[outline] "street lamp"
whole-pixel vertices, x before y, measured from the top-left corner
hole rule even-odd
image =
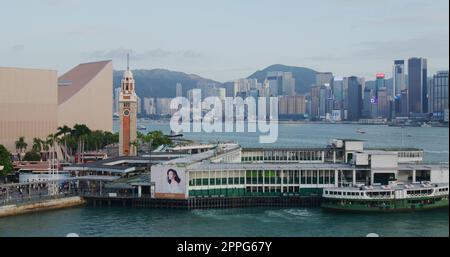
[[[151,182],[151,159],[152,145],[153,139],[150,139],[149,142],[149,160],[147,166],[148,178],[150,185],[150,189],[149,187],[150,193],[151,194],[152,187]]]

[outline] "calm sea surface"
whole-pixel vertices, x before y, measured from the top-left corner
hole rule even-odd
[[[318,208],[239,209],[223,210],[165,210],[81,207],[61,210],[29,214],[12,217],[0,218],[0,236],[64,236],[69,233],[76,233],[82,236],[165,236],[169,237],[188,236],[358,236],[365,236],[369,233],[377,233],[382,236],[449,236],[449,214],[448,209],[426,212],[394,214],[337,214],[323,211]],[[425,149],[425,161],[439,162],[443,161],[448,162],[449,156],[449,128],[404,128],[381,126],[306,124],[280,124],[279,129],[279,138],[276,143],[265,147],[320,147],[326,145],[331,138],[353,138],[365,140],[366,147],[413,147]],[[205,134],[189,133],[185,137],[202,141],[233,140],[245,147],[261,146],[258,142],[258,135],[247,133]],[[168,134],[170,130],[168,123],[158,123],[142,122],[150,130],[161,130]],[[364,130],[366,134],[355,133],[359,129]]]

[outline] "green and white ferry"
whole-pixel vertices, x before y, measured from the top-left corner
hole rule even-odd
[[[449,183],[432,183],[428,182],[412,183],[391,182],[390,184],[385,186],[381,185],[366,186],[362,185],[351,187],[343,187],[324,189],[323,196],[322,208],[333,211],[366,212],[394,212],[417,211],[427,210],[439,208],[448,208],[449,204]]]

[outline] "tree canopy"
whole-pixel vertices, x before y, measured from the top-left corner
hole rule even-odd
[[[3,145],[0,145],[0,166],[3,166],[3,170],[0,170],[0,175],[4,175],[13,171],[13,166],[11,161],[10,154],[7,150]]]
[[[41,156],[38,152],[31,150],[33,151],[30,151],[26,153],[24,159],[22,160],[27,161],[39,161],[41,160]]]

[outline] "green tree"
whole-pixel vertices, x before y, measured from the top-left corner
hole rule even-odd
[[[61,141],[64,142],[64,152],[65,152],[64,156],[64,160],[66,160],[66,154],[70,154],[68,152],[67,144],[68,138],[68,134],[69,136],[72,130],[72,129],[66,125],[58,127],[58,130],[56,134],[55,135],[60,138]]]
[[[83,154],[85,150],[86,139],[89,134],[91,134],[91,130],[84,124],[76,124],[73,128],[70,134],[76,138],[78,143],[77,148],[78,156],[82,158],[79,158],[80,161],[83,162],[82,152]]]
[[[41,160],[41,156],[38,152],[31,150],[33,151],[30,151],[25,154],[24,161],[39,161]]]
[[[20,137],[16,142],[15,140],[15,146],[17,151],[21,153],[22,153],[24,149],[25,151],[28,145],[25,141],[25,138],[24,137]]]
[[[98,149],[100,149],[104,147],[104,139],[105,135],[103,131],[95,130],[97,131],[90,132],[92,133],[86,135],[87,149],[88,150],[94,150],[98,151]]]
[[[39,138],[33,138],[33,140],[32,151],[39,152],[41,152],[43,148],[43,141]]]
[[[165,135],[164,134],[162,131],[151,131],[153,132],[149,132],[145,138],[146,143],[147,142],[151,142],[151,146],[152,148],[156,148],[160,146],[161,145],[172,145],[173,143],[171,139]]]
[[[5,175],[13,171],[14,169],[11,160],[11,155],[4,146],[0,144],[0,166],[4,166],[2,167],[4,168],[0,169],[0,175]]]

